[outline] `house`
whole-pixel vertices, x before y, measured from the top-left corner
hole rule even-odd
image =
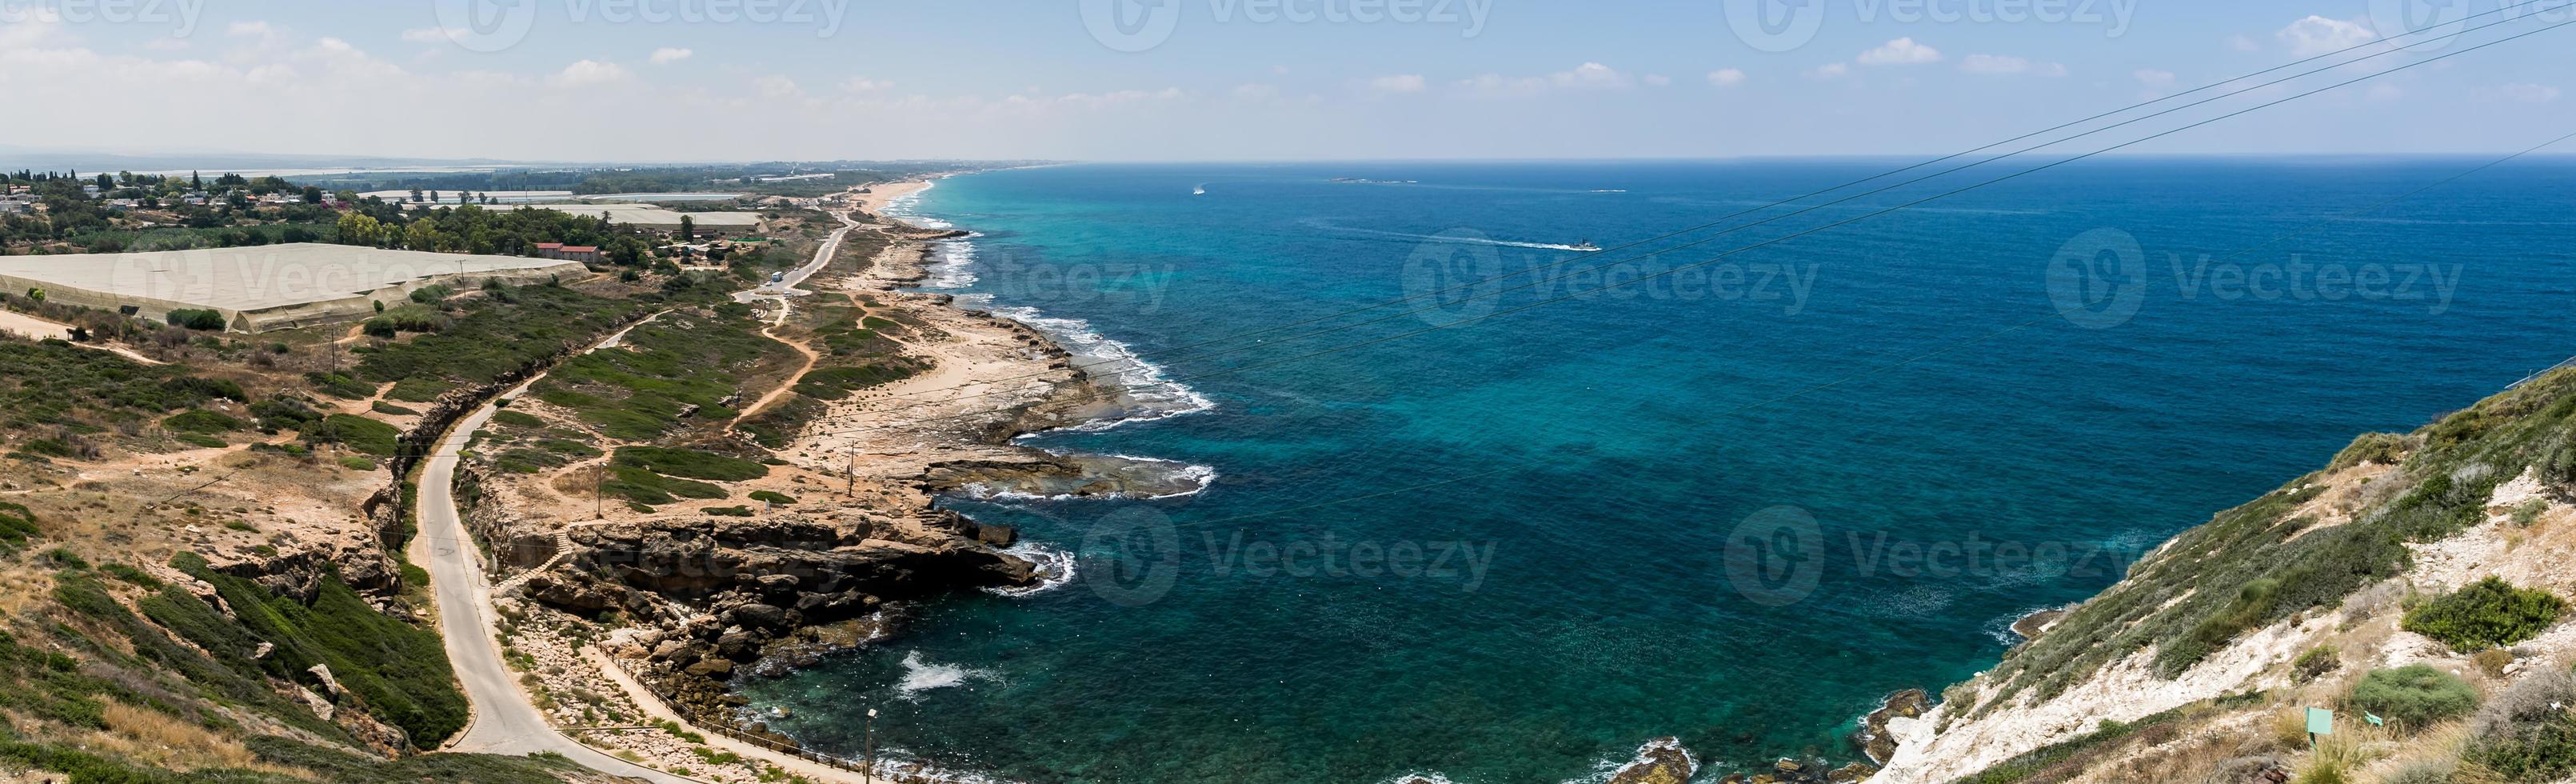
[[[597,246],[572,246],[559,243],[539,243],[534,248],[538,256],[542,258],[589,263],[602,262],[603,256]]]
[[[0,200],[0,214],[17,214],[25,212],[28,205],[23,202],[12,200]]]

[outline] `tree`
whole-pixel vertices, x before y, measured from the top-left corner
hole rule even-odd
[[[410,190],[410,201],[416,203],[423,201],[423,190],[416,187]]]
[[[196,191],[203,191],[205,186],[202,178],[198,172],[192,171],[191,178],[191,190]]]
[[[317,186],[308,185],[303,188],[302,197],[305,204],[321,204],[324,200],[324,195],[322,190]]]
[[[95,183],[101,191],[111,190],[116,186],[113,177],[103,173],[96,176]]]
[[[41,287],[28,289],[26,297],[34,302],[41,303],[46,300],[46,293]]]
[[[694,241],[694,220],[691,216],[683,215],[680,220],[679,227],[679,239],[683,242]]]

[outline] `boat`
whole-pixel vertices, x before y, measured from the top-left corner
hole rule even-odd
[[[1571,250],[1585,252],[1596,252],[1603,249],[1591,241],[1587,239],[1581,241],[1574,245],[1567,247]]]

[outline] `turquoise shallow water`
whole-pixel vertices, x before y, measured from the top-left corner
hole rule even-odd
[[[1743,765],[1803,752],[1852,759],[1841,734],[1889,690],[1949,683],[1993,663],[2017,614],[2086,597],[2113,581],[2133,553],[2319,465],[2359,431],[2409,428],[2576,352],[2566,307],[2576,280],[2576,166],[2562,159],[2509,165],[2323,231],[2278,238],[2485,162],[2430,159],[2138,159],[2086,163],[1725,258],[1720,265],[1605,292],[1589,277],[1462,302],[1492,285],[1423,300],[1437,309],[1299,341],[1286,338],[1407,308],[1274,331],[1249,351],[1193,344],[1571,259],[1569,270],[1636,256],[1547,249],[1588,239],[1612,247],[1908,162],[1842,160],[1688,163],[1084,166],[988,173],[944,181],[913,209],[977,232],[941,283],[1042,323],[1096,354],[1113,338],[1188,387],[1148,402],[1209,411],[1032,439],[1048,449],[1169,458],[1216,472],[1205,493],[1155,501],[954,500],[973,516],[1021,525],[1035,544],[1076,554],[1077,580],[1031,597],[969,596],[912,609],[902,636],[805,672],[741,684],[775,725],[820,748],[857,755],[872,706],[879,747],[944,768],[1030,782],[1373,782],[1433,771],[1459,782],[1568,781],[1594,775],[1655,736],[1677,735],[1706,762]],[[1847,204],[1727,236],[1672,259],[1617,269],[1613,283],[1870,211]],[[1575,298],[1424,334],[1402,333],[1572,294]]]

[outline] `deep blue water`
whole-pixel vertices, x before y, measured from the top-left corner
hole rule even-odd
[[[1853,759],[1841,733],[1890,690],[1948,684],[1990,665],[2007,646],[2000,629],[2023,611],[2085,598],[2113,581],[2133,553],[2318,466],[2359,431],[2411,428],[2576,352],[2567,306],[2576,278],[2576,162],[2514,162],[2361,217],[2283,237],[2487,162],[2479,159],[2205,159],[2090,161],[1719,259],[1696,284],[1668,276],[1590,294],[1420,335],[1400,334],[1568,294],[1484,286],[1334,320],[1332,314],[1535,266],[1612,264],[1638,256],[1417,239],[1462,229],[1505,243],[1621,245],[1910,162],[1875,160],[1664,163],[1081,166],[980,174],[941,182],[915,209],[976,231],[965,293],[1071,320],[1125,344],[1215,404],[1208,412],[1033,439],[1048,449],[1172,458],[1219,472],[1205,493],[1171,500],[955,502],[978,518],[1021,524],[1035,543],[1080,554],[1075,584],[1029,597],[973,596],[917,609],[903,636],[808,672],[744,685],[760,704],[793,709],[778,725],[816,746],[857,755],[869,706],[880,747],[945,767],[1029,782],[1374,782],[1421,771],[1463,782],[1557,782],[1593,775],[1653,737],[1671,734],[1720,767],[1808,752]],[[1936,182],[1743,230],[1609,278],[1628,280],[1942,190]],[[1984,556],[1912,569],[1905,553],[1945,542]],[[1427,305],[1438,309],[1301,340],[1285,338]],[[2091,276],[2049,274],[2062,248]],[[1319,318],[1248,341],[1192,344]],[[2115,250],[2125,235],[2144,253],[2126,269]],[[1410,568],[1353,569],[1411,553]],[[1815,538],[1772,524],[1813,518]]]

